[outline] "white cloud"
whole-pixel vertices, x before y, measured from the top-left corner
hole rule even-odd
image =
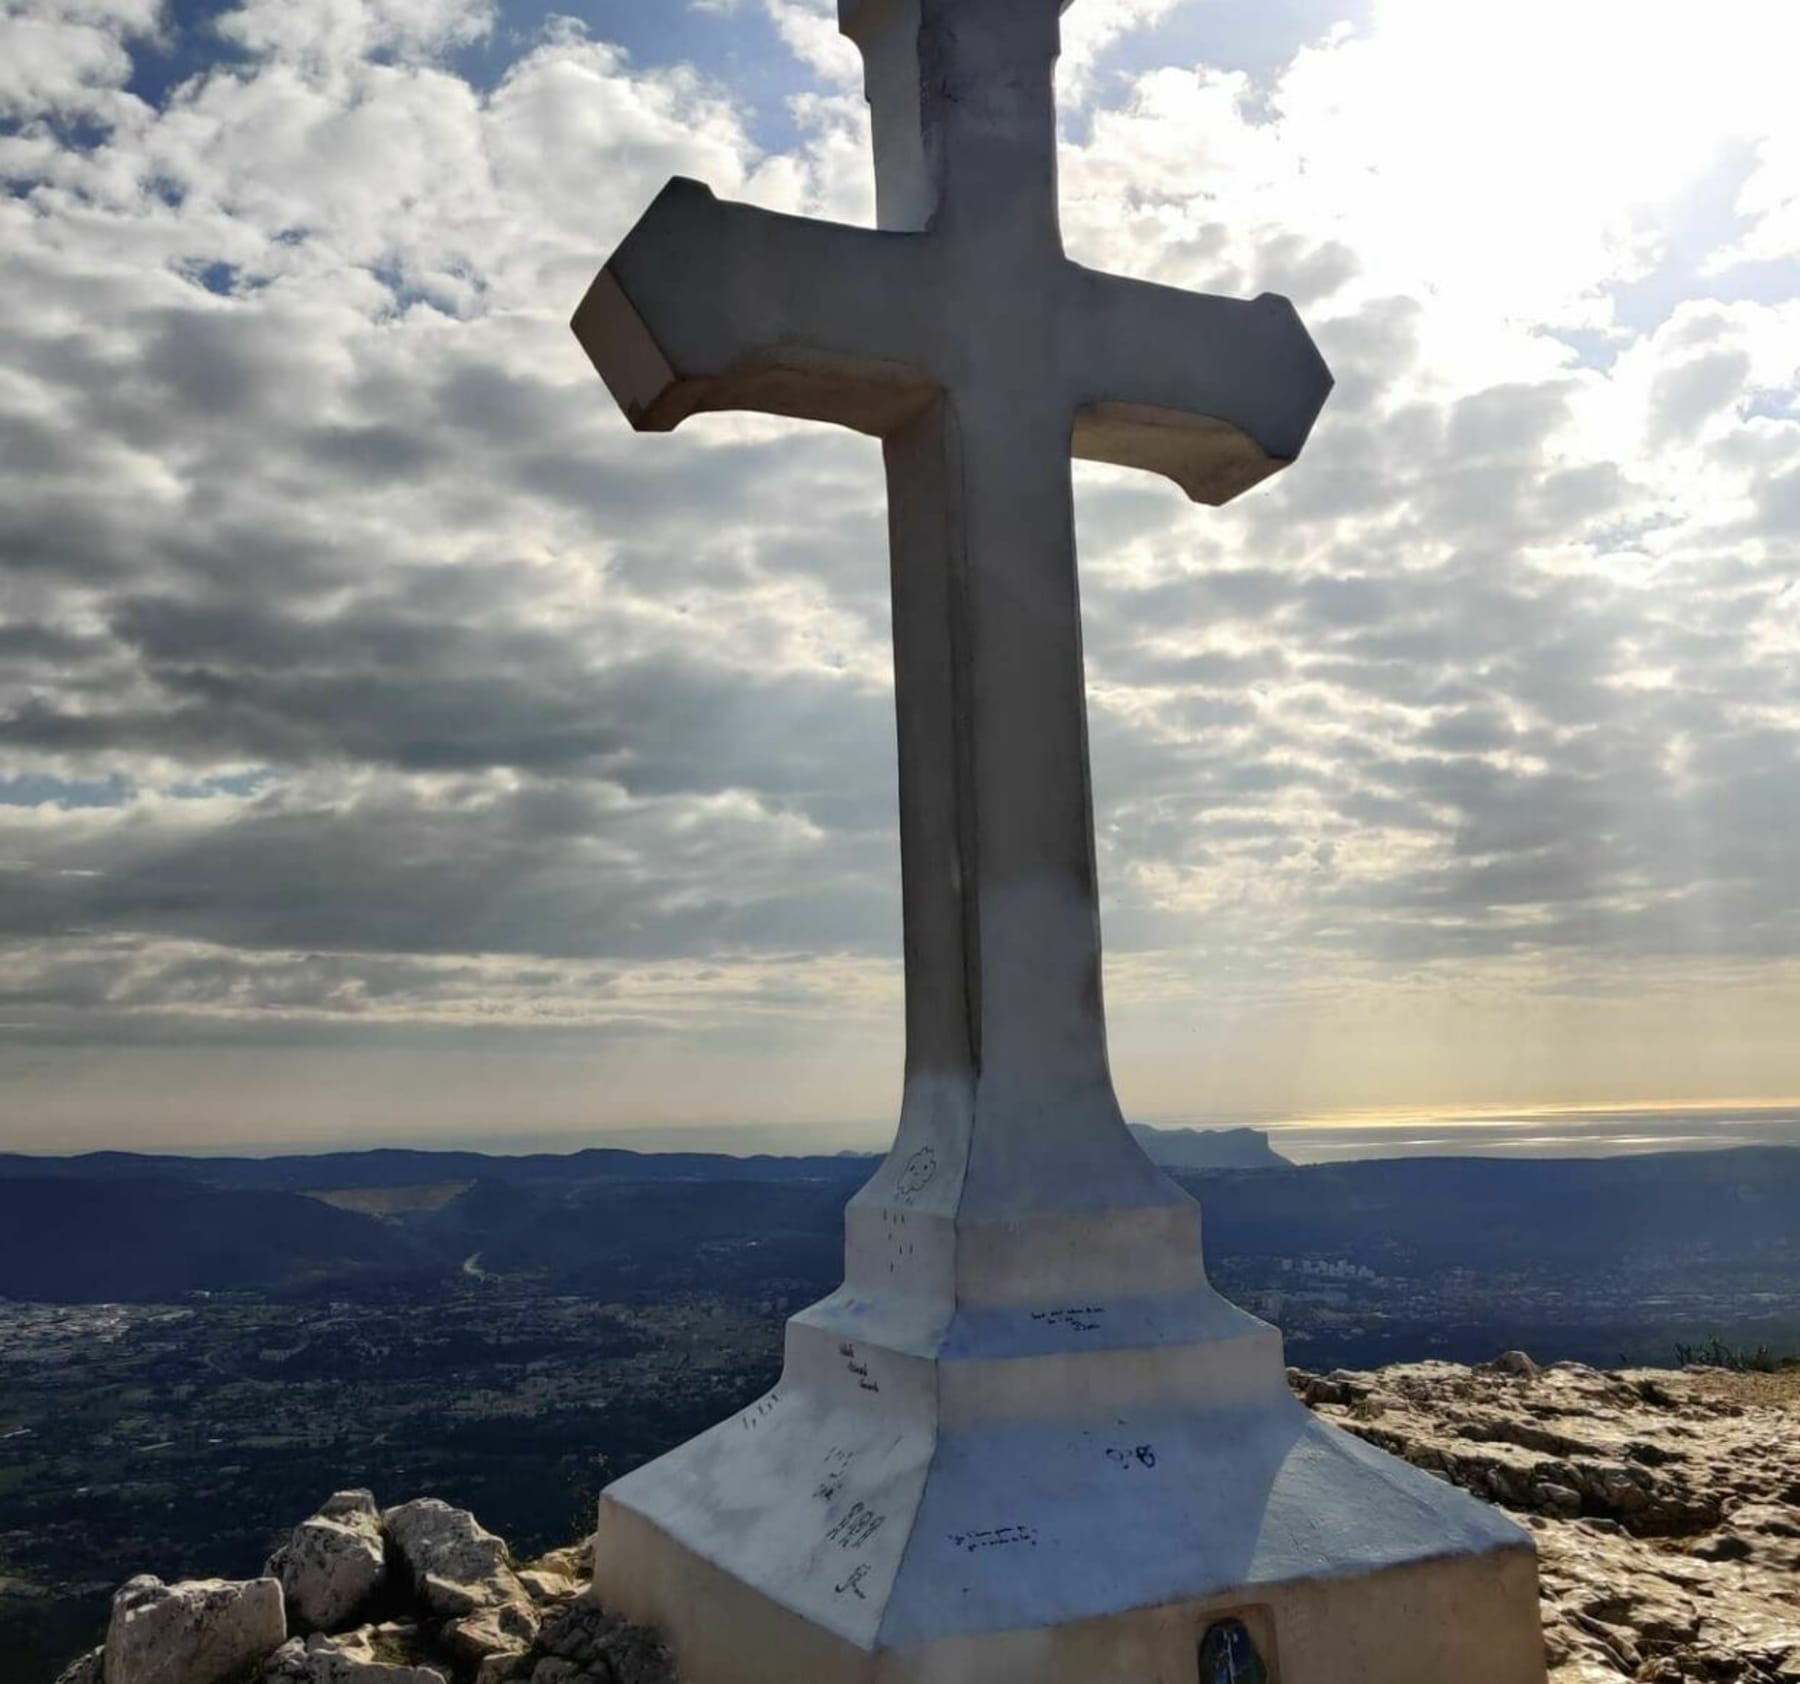
[[[1080,0],[1062,18],[1062,52],[1058,67],[1058,92],[1061,102],[1085,103],[1092,93],[1097,62],[1103,53],[1128,34],[1153,26],[1192,0]]]
[[[837,91],[861,91],[862,82],[861,59],[855,47],[837,30],[837,0],[762,0],[764,10],[786,46],[826,85]]]
[[[243,0],[219,21],[222,34],[252,53],[275,60],[303,62],[324,73],[347,67],[378,51],[413,58],[477,40],[491,31],[494,19],[493,0],[311,0],[297,6],[290,0]]]
[[[161,0],[0,0],[0,117],[35,118],[45,115],[110,117],[119,113],[124,102],[119,92],[132,70],[129,43],[154,34],[160,20]]]
[[[487,7],[434,0],[298,8],[256,0],[228,21],[247,58],[195,78],[154,112],[120,91],[153,6],[33,6],[29,54],[0,55],[0,97],[28,116],[0,153],[21,191],[0,201],[0,702],[14,805],[0,807],[5,1018],[44,1038],[237,1036],[564,1027],[809,1053],[841,1014],[885,1024],[898,974],[885,565],[878,454],[868,442],[756,420],[709,419],[674,441],[628,436],[564,325],[594,269],[670,173],[787,210],[869,219],[866,123],[855,59],[824,0],[767,0],[768,14],[814,76],[789,153],[764,154],[732,92],[695,69],[647,68],[565,20],[479,91],[444,61],[491,23]],[[1682,186],[1734,138],[1753,150],[1724,264],[1778,256],[1800,169],[1772,55],[1675,7],[1395,4],[1303,51],[1274,79],[1174,64],[1113,90],[1092,74],[1109,46],[1167,16],[1165,0],[1083,1],[1067,15],[1066,88],[1101,103],[1062,159],[1069,247],[1082,261],[1210,291],[1293,293],[1340,381],[1303,463],[1229,511],[1193,510],[1162,485],[1095,468],[1078,477],[1112,994],[1149,1066],[1178,1068],[1168,1014],[1256,1016],[1245,1046],[1284,1046],[1282,1023],[1427,982],[1510,1005],[1602,975],[1774,977],[1800,950],[1789,839],[1799,821],[1800,304],[1775,296],[1689,297],[1636,326],[1617,301],[1671,250]],[[1789,1065],[1764,1040],[1744,1054],[1768,1082]],[[1609,335],[1604,359],[1570,350],[1580,327]],[[71,140],[63,111],[105,132]]]

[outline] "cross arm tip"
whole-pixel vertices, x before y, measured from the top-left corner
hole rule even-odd
[[[1184,293],[1168,287],[1088,274],[1087,315],[1090,328],[1073,449],[1082,458],[1144,469],[1172,479],[1195,501],[1222,505],[1292,463],[1299,455],[1334,384],[1330,371],[1289,299],[1269,292],[1247,301]]]
[[[937,387],[919,368],[907,307],[917,291],[917,241],[813,221],[719,199],[705,184],[677,176],[667,183],[599,272],[571,318],[573,332],[635,431],[668,432],[699,411],[739,409],[832,422],[879,435],[891,431],[930,400]]]

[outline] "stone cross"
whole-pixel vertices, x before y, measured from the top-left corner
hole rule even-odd
[[[1198,1206],[1148,1161],[1124,1126],[1106,1064],[1070,456],[1149,468],[1204,502],[1222,503],[1295,458],[1326,397],[1331,377],[1286,300],[1202,297],[1090,271],[1066,259],[1058,231],[1053,83],[1061,0],[840,0],[840,24],[862,50],[873,117],[879,230],[860,230],[719,202],[700,184],[672,181],[605,267],[575,315],[575,330],[634,427],[666,431],[700,410],[746,409],[837,423],[881,437],[888,480],[906,957],[907,1079],[895,1148],[847,1209],[844,1286],[789,1319],[781,1383],[741,1413],[607,1487],[595,1536],[596,1590],[610,1609],[661,1626],[692,1684],[1142,1684],[1266,1676],[1274,1684],[1543,1684],[1529,1537],[1471,1499],[1328,1428],[1289,1394],[1278,1333],[1223,1300],[1205,1279]]]
[[[700,410],[747,409],[837,423],[883,438],[890,521],[905,929],[908,1075],[972,1081],[1019,1096],[1107,1083],[1070,455],[1159,471],[1202,502],[1221,503],[1295,458],[1329,390],[1331,378],[1289,303],[1271,295],[1245,303],[1092,272],[1064,256],[1059,229],[1052,66],[1059,47],[1059,0],[840,0],[841,25],[864,53],[874,134],[879,233],[718,202],[703,185],[673,180],[597,280],[574,319],[576,331],[635,428],[666,431]]]

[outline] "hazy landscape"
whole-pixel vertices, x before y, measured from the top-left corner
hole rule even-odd
[[[35,1684],[97,1632],[122,1565],[154,1560],[167,1573],[249,1573],[291,1517],[345,1483],[397,1494],[440,1494],[471,1507],[525,1550],[575,1537],[605,1481],[719,1418],[774,1378],[784,1317],[839,1281],[842,1207],[874,1162],[859,1155],[744,1158],[599,1150],[564,1156],[385,1151],[246,1160],[135,1155],[0,1158],[0,1643]],[[1679,1347],[1800,1352],[1800,1150],[1776,1147],[1586,1159],[1416,1158],[1289,1165],[1255,1136],[1149,1135],[1156,1156],[1259,1159],[1264,1167],[1173,1170],[1204,1206],[1210,1272],[1230,1297],[1282,1325],[1291,1361],[1319,1371],[1429,1356],[1481,1361],[1508,1345],[1601,1365],[1674,1362]]]

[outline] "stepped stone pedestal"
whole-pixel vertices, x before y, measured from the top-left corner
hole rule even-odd
[[[666,1632],[689,1684],[1542,1684],[1534,1554],[1528,1536],[1491,1508],[1322,1424],[1287,1393],[1278,1334],[1220,1299],[1204,1278],[1199,1210],[1131,1140],[1112,1093],[1104,1035],[1070,469],[1070,453],[1162,474],[1205,503],[1233,498],[1297,456],[1330,388],[1330,375],[1286,300],[1201,297],[1085,270],[1063,256],[1057,224],[1053,82],[1060,0],[840,0],[840,23],[864,53],[873,120],[880,230],[850,229],[718,202],[696,183],[672,183],[604,269],[576,314],[575,331],[635,427],[660,432],[705,409],[743,408],[844,424],[882,438],[889,494],[907,976],[907,1080],[896,1147],[848,1210],[845,1285],[791,1321],[781,1384],[739,1415],[609,1487],[600,1504],[595,1585],[608,1607]]]
[[[611,1486],[601,1500],[595,1582],[610,1607],[671,1633],[685,1677],[704,1684],[1215,1684],[1200,1667],[1208,1631],[1225,1619],[1243,1622],[1265,1671],[1215,1675],[1280,1684],[1538,1684],[1545,1674],[1530,1537],[1496,1510],[1318,1420],[1287,1391],[1278,1333],[1219,1298],[1201,1272],[1199,1208],[1144,1158],[1121,1125],[1109,1129],[1060,1209],[1022,1214],[929,1118],[913,1117],[884,1168],[849,1209],[849,1274],[843,1289],[790,1322],[781,1384],[741,1414]]]

